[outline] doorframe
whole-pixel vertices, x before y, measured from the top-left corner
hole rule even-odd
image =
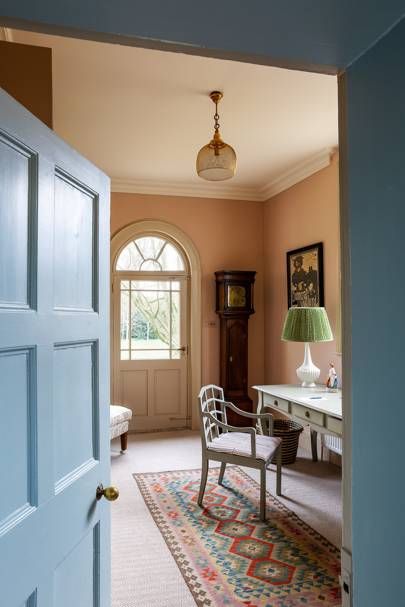
[[[108,43],[118,42],[127,46],[136,46],[169,52],[175,50],[179,50],[184,53],[242,62],[253,65],[258,64],[288,69],[336,75],[338,84],[339,116],[339,172],[340,206],[341,261],[342,291],[341,299],[342,321],[341,327],[342,335],[342,373],[344,382],[342,399],[343,417],[343,449],[342,462],[343,466],[342,487],[343,514],[342,519],[342,553],[351,556],[352,544],[352,408],[351,394],[352,390],[351,347],[351,295],[350,250],[349,243],[350,223],[349,204],[347,188],[348,165],[346,144],[348,129],[345,113],[347,98],[345,82],[346,68],[340,69],[326,66],[322,69],[317,69],[312,65],[295,61],[281,63],[264,56],[259,58],[246,52],[237,55],[208,47],[194,47],[170,41],[143,39],[142,40],[125,38],[106,32],[90,32],[79,27],[73,30],[62,25],[45,25],[39,21],[27,27],[27,22],[21,19],[15,19],[12,24],[3,18],[1,23],[13,28],[69,37]],[[176,232],[185,241],[184,249],[189,260],[192,274],[192,250],[196,255],[197,264],[195,275],[199,274],[199,279],[192,283],[191,295],[198,293],[198,301],[191,300],[191,311],[200,321],[200,325],[197,329],[192,322],[190,329],[190,339],[194,338],[193,355],[192,365],[194,370],[190,384],[194,387],[198,386],[197,377],[201,378],[201,340],[202,336],[201,315],[201,269],[198,252],[189,237],[176,226],[162,221],[146,220],[155,225],[161,224],[166,229],[174,229],[172,238],[176,240]],[[192,409],[192,429],[199,429],[195,405]],[[127,228],[123,228],[112,237],[111,243],[122,232]],[[187,250],[187,242],[192,246]],[[131,226],[142,223],[134,222]]]
[[[202,342],[201,285],[201,265],[199,253],[195,245],[188,235],[175,225],[165,221],[150,219],[144,219],[130,224],[121,229],[112,236],[110,249],[111,255],[111,283],[110,287],[111,299],[110,328],[112,339],[114,339],[114,302],[113,293],[114,271],[116,260],[123,247],[132,240],[146,234],[153,234],[171,239],[180,248],[189,265],[189,291],[188,295],[189,325],[189,350],[187,360],[188,369],[187,406],[191,429],[195,430],[199,429],[199,421],[197,396],[201,387],[202,367],[202,354],[201,350]],[[111,348],[110,367],[111,376],[113,379],[114,367],[113,347]]]

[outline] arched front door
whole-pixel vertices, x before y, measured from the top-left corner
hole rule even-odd
[[[146,234],[132,240],[123,247],[116,258],[113,279],[113,402],[127,406],[133,410],[132,430],[144,431],[188,426],[187,403],[188,308],[187,290],[189,273],[186,258],[176,243],[158,234]]]

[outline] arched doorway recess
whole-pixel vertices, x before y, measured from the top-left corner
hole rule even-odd
[[[159,429],[149,417],[157,413],[157,424],[163,424],[162,428],[179,427],[199,428],[196,399],[201,383],[201,266],[198,252],[192,240],[178,227],[163,221],[143,220],[128,225],[115,234],[111,241],[111,375],[112,379],[111,396],[113,401],[131,406],[135,410],[133,430]],[[177,300],[184,316],[166,322],[166,333],[157,335],[150,318],[156,311],[156,302],[151,301],[151,287],[160,284],[159,298],[166,311],[175,316],[177,312],[166,302]],[[168,407],[167,412],[162,410],[164,389],[168,389],[174,400],[174,375],[181,376],[186,372],[185,410]],[[155,377],[156,364],[149,362],[154,355],[164,357]],[[139,402],[128,402],[128,394],[139,389]],[[143,306],[136,319],[129,309],[140,302]],[[158,383],[163,376],[169,380],[168,387]],[[187,345],[177,341],[187,334]],[[121,323],[122,312],[129,320]],[[160,402],[153,402],[153,393]],[[142,331],[149,331],[148,335],[141,335]],[[145,337],[146,341],[141,343],[140,337]],[[131,368],[139,373],[130,373]],[[148,367],[152,374],[148,378]],[[172,332],[173,324],[178,327]]]

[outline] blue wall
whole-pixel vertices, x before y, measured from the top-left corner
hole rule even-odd
[[[405,607],[405,393],[404,389],[405,371],[405,22],[402,22],[348,70],[346,76],[347,93],[348,197],[349,204],[352,287],[352,371],[353,379],[352,402],[352,528],[355,607]]]

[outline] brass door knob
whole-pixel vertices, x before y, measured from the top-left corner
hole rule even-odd
[[[103,497],[104,497],[109,501],[115,501],[119,496],[119,491],[116,487],[112,486],[106,488],[105,489],[101,483],[97,488],[96,493],[96,499],[99,500]]]

